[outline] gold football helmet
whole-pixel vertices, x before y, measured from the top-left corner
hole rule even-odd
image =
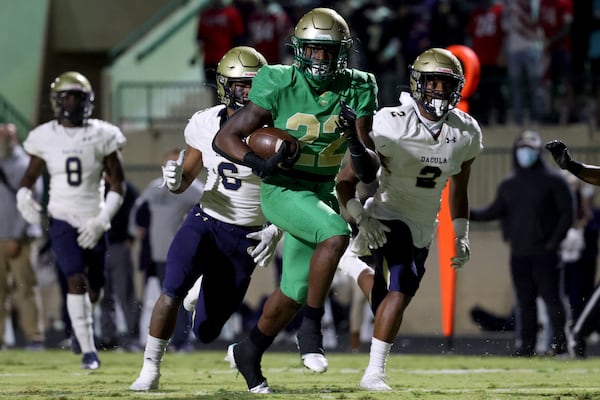
[[[464,73],[460,62],[457,57],[447,50],[442,48],[431,48],[420,54],[409,68],[410,75],[409,78],[412,97],[429,113],[439,118],[443,117],[446,113],[457,105],[461,98],[461,93],[464,83]],[[433,80],[442,81],[444,89],[440,91],[436,89],[428,88],[426,83]]]
[[[219,63],[216,70],[216,81],[218,98],[221,103],[235,110],[240,108],[249,101],[242,93],[236,93],[232,90],[232,84],[236,82],[250,82],[256,75],[258,71],[263,65],[268,65],[264,56],[252,47],[244,46],[239,46],[231,49],[225,54]]]
[[[94,94],[91,84],[85,76],[78,72],[72,71],[61,73],[50,85],[50,101],[54,114],[57,119],[66,118],[75,126],[79,126],[83,124],[84,120],[90,117],[93,109]],[[64,101],[66,95],[76,95],[79,101],[67,106]]]
[[[336,11],[328,8],[315,8],[303,16],[297,24],[291,40],[294,51],[294,61],[296,66],[305,73],[308,77],[318,81],[330,78],[339,70],[346,68],[349,51],[352,45],[352,41],[347,23]],[[312,58],[306,50],[306,46],[314,46],[321,49],[328,49],[333,55],[332,59],[318,60]]]

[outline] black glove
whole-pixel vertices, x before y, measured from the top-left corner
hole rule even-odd
[[[343,131],[344,135],[352,134],[356,135],[356,114],[355,110],[350,107],[342,100],[340,102],[340,106],[341,110],[339,115],[337,124],[339,128]]]
[[[338,117],[337,126],[341,129],[342,133],[346,140],[351,154],[355,156],[364,154],[366,151],[365,146],[359,138],[356,128],[356,114],[355,110],[348,106],[344,101],[340,101],[341,110]]]
[[[376,178],[376,174],[379,167],[379,162],[375,153],[367,149],[362,141],[359,137],[356,128],[356,112],[343,101],[339,101],[341,110],[336,123],[341,130],[343,136],[346,140],[351,158],[353,168],[355,173],[360,180],[367,183],[371,182]]]
[[[562,169],[565,169],[577,176],[583,167],[581,163],[574,161],[571,156],[568,147],[561,141],[557,140],[553,140],[545,145],[545,149],[549,150],[558,166]]]
[[[296,148],[294,152],[292,152],[290,141],[284,141],[276,153],[267,159],[263,159],[252,152],[247,152],[243,159],[243,162],[252,169],[255,174],[261,178],[264,178],[275,173],[280,169],[291,169],[300,156],[300,146],[296,143]]]

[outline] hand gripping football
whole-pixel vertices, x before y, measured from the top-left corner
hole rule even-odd
[[[295,153],[298,144],[295,138],[294,138],[285,131],[274,127],[261,127],[252,132],[246,139],[246,143],[251,150],[258,156],[263,159],[268,159],[277,152],[284,141],[289,141],[291,145],[290,149],[291,153]]]

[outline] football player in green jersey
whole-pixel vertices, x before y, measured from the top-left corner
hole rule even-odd
[[[228,359],[243,375],[251,392],[267,394],[270,390],[260,368],[261,357],[277,335],[291,320],[302,305],[304,318],[298,332],[299,347],[304,365],[315,372],[325,372],[328,366],[322,346],[321,323],[325,300],[339,260],[348,244],[350,233],[349,224],[340,216],[338,203],[334,193],[335,178],[345,152],[349,150],[355,172],[366,181],[374,180],[378,166],[378,160],[368,135],[377,105],[377,84],[372,74],[347,67],[347,59],[352,42],[348,26],[339,13],[327,8],[315,8],[303,16],[297,24],[292,40],[294,51],[294,65],[264,65],[255,77],[249,94],[250,102],[227,121],[215,137],[213,144],[215,150],[233,161],[250,166],[263,180],[261,186],[261,206],[267,219],[284,231],[283,268],[280,286],[268,299],[258,322],[247,338],[228,348]],[[293,155],[290,146],[283,145],[275,155],[263,161],[246,146],[242,139],[264,124],[288,131],[299,143],[301,149]]]

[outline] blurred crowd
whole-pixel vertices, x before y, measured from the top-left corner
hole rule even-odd
[[[375,73],[380,87],[380,106],[394,105],[401,87],[408,85],[408,64],[425,49],[461,44],[471,47],[479,57],[481,65],[481,81],[478,89],[471,99],[471,114],[483,125],[513,123],[520,125],[531,123],[560,124],[580,122],[596,123],[599,89],[597,80],[600,51],[600,1],[546,0],[386,0],[300,1],[243,0],[224,1],[215,0],[200,14],[199,33],[204,22],[227,9],[228,18],[238,19],[239,23],[229,23],[222,34],[222,49],[212,46],[216,53],[224,53],[231,45],[246,44],[255,47],[272,63],[285,63],[291,56],[291,48],[285,46],[299,17],[312,7],[329,7],[335,9],[349,22],[354,39],[353,52],[350,63],[354,67]],[[226,30],[231,30],[233,43],[225,44]],[[197,38],[202,47],[202,33]]]

